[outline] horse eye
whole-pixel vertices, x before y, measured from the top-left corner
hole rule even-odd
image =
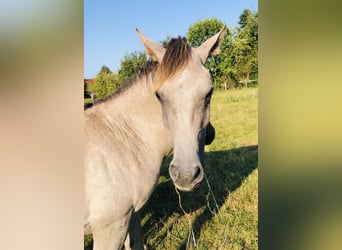
[[[208,93],[205,98],[205,104],[208,105],[210,101],[213,91],[214,88],[212,88]]]
[[[161,102],[162,100],[161,96],[158,94],[158,92],[155,93],[157,94],[155,94],[158,100]]]

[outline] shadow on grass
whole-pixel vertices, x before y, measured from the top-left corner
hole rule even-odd
[[[223,205],[230,193],[239,188],[245,178],[257,167],[258,161],[258,146],[254,145],[228,150],[209,152],[205,153],[205,165],[204,170],[219,209]],[[172,217],[176,220],[184,215],[179,205],[178,197],[174,185],[169,177],[168,166],[173,157],[170,156],[164,160],[161,170],[161,177],[167,181],[160,183],[141,212],[141,218],[148,217],[144,222],[143,229],[145,245],[150,249],[155,249],[155,245],[157,245],[165,239],[175,224],[166,225],[169,218]],[[212,219],[214,215],[207,207],[209,189],[204,179],[199,189],[188,193],[181,192],[182,206],[186,212],[194,211],[200,208],[206,207],[203,211],[195,220],[192,225],[195,233],[195,239],[199,236],[202,226]],[[176,245],[176,249],[186,249],[187,241],[187,237],[176,237],[181,241],[172,243]],[[90,237],[84,249],[91,250],[93,246]],[[210,198],[211,208],[217,212],[213,200]],[[149,245],[148,239],[154,238],[153,245]],[[154,232],[158,232],[157,237]]]
[[[245,178],[257,167],[258,161],[258,146],[254,145],[228,150],[205,153],[205,165],[204,170],[219,209],[223,205],[230,193],[239,188]],[[148,217],[143,226],[144,237],[145,243],[149,249],[154,249],[157,244],[161,243],[176,224],[167,225],[168,218],[172,217],[176,220],[184,214],[179,205],[178,197],[173,184],[169,177],[168,170],[168,166],[172,158],[172,155],[164,161],[161,172],[161,176],[169,181],[161,182],[141,212],[141,218]],[[195,235],[195,239],[199,236],[202,226],[212,219],[217,210],[213,200],[209,199],[211,209],[215,209],[214,214],[207,207],[209,188],[204,179],[200,188],[192,192],[187,193],[181,192],[182,206],[186,212],[194,211],[200,208],[205,208],[201,214],[196,218],[192,225]],[[173,242],[173,245],[177,245],[175,249],[186,249],[187,241],[187,236],[183,239],[179,235],[180,242]],[[153,245],[149,245],[148,239],[153,238]],[[158,235],[154,234],[158,231]]]

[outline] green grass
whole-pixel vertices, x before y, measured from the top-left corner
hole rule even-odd
[[[206,147],[205,164],[204,170],[207,178],[202,183],[200,188],[190,193],[181,193],[181,203],[168,173],[168,165],[172,158],[172,155],[164,161],[158,186],[149,201],[141,212],[145,244],[150,249],[258,249],[258,172],[257,168],[258,160],[258,88],[249,88],[214,92],[211,104],[211,121],[216,130],[216,137],[212,144]],[[190,231],[192,236],[188,237]]]

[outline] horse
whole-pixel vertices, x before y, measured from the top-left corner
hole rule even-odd
[[[96,103],[85,111],[85,129],[84,177],[86,210],[84,220],[84,234],[93,234],[94,250],[120,249],[124,247],[134,249],[144,249],[139,211],[148,200],[157,185],[163,160],[173,149],[173,158],[169,166],[169,174],[176,188],[181,191],[191,191],[198,187],[204,176],[203,164],[204,145],[211,143],[215,135],[215,130],[210,121],[210,104],[213,87],[211,75],[204,65],[208,57],[218,54],[221,41],[224,35],[225,24],[218,33],[208,39],[200,46],[196,48],[191,47],[184,37],[172,38],[165,48],[143,35],[139,29],[135,29],[146,51],[150,58],[136,77],[128,82],[121,88],[105,99]]]

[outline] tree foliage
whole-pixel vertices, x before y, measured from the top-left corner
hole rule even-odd
[[[258,77],[258,60],[257,56],[258,46],[258,29],[257,14],[253,14],[250,10],[244,10],[240,17],[240,21],[239,22],[240,26],[237,34],[235,38],[232,52],[233,56],[233,64],[236,70],[236,78],[241,81],[245,80],[254,79]]]
[[[187,33],[187,38],[190,45],[194,47],[198,47],[205,41],[212,36],[219,32],[222,27],[225,24],[214,17],[211,19],[206,19],[197,22],[191,26],[190,27]],[[226,35],[228,32],[228,30],[226,30]]]
[[[147,60],[146,53],[144,52],[135,52],[137,51],[130,53],[125,55],[121,62],[121,64],[118,73],[118,80],[120,84],[120,85],[127,81],[129,79],[138,74],[143,66],[144,66]]]
[[[209,69],[212,75],[215,88],[227,88],[239,86],[241,81],[246,81],[258,78],[258,62],[257,58],[258,44],[258,30],[257,13],[253,14],[250,10],[246,9],[240,16],[239,25],[238,29],[234,29],[231,31],[228,27],[226,30],[225,36],[221,44],[221,53],[218,55],[208,59],[205,66]],[[194,47],[198,47],[206,40],[218,32],[223,27],[224,23],[214,18],[198,21],[190,27],[187,36],[189,43]]]
[[[195,47],[199,47],[202,43],[220,31],[224,23],[220,21],[214,17],[211,19],[206,19],[197,22],[190,27],[187,34],[187,38],[191,46]],[[218,55],[207,59],[206,65],[205,65],[212,74],[214,86],[217,88],[220,86],[221,80],[224,76],[225,71],[222,65],[228,66],[229,62],[225,57],[222,52],[228,50],[232,45],[232,41],[229,29],[228,27],[225,32],[224,38],[221,44],[221,53]]]
[[[170,35],[167,35],[165,39],[162,40],[158,43],[160,44],[164,47],[166,47],[168,43],[169,43],[172,38]]]
[[[114,92],[117,88],[117,77],[106,65],[102,66],[100,71],[97,75],[94,80],[94,83],[88,87],[90,92],[94,93],[96,99],[101,99]]]

